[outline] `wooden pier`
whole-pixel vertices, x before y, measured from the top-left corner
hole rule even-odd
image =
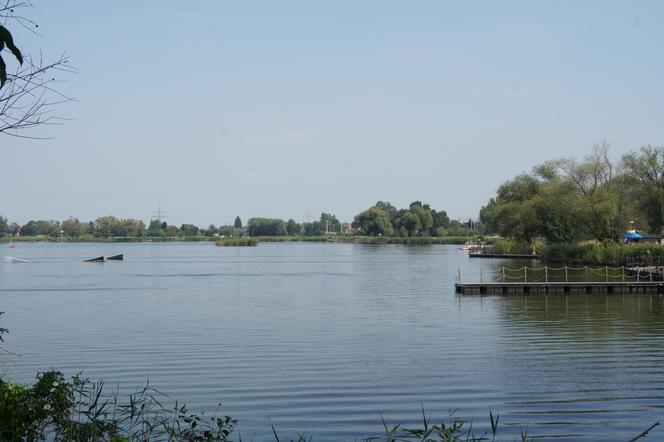
[[[660,294],[664,293],[664,282],[647,282],[518,282],[504,283],[500,282],[480,283],[456,283],[455,286],[456,293],[466,295],[476,295],[501,294],[505,295],[542,294],[589,293],[656,293]]]

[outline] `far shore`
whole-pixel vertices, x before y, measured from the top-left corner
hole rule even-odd
[[[296,236],[264,236],[252,237],[261,242],[308,242],[331,243],[335,242],[344,243],[371,244],[398,244],[415,245],[446,244],[457,245],[472,241],[480,241],[481,237],[434,237],[426,236],[416,237],[341,235],[307,236],[294,235]],[[83,236],[75,238],[71,237],[51,237],[43,235],[35,236],[11,237],[0,237],[0,243],[34,243],[39,242],[62,243],[112,243],[165,242],[215,242],[223,238],[215,236],[167,237],[103,237]]]

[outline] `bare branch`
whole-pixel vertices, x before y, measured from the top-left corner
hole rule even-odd
[[[63,74],[73,74],[77,70],[70,65],[70,58],[64,53],[54,60],[48,61],[44,60],[43,54],[39,53],[37,57],[33,56],[27,56],[13,74],[7,74],[7,81],[0,90],[0,134],[24,138],[42,138],[28,135],[24,133],[29,129],[45,125],[54,125],[61,124],[64,119],[53,114],[56,106],[75,100],[61,92],[58,88],[59,78]],[[0,0],[0,23],[14,22],[36,34],[37,23],[21,14],[27,8],[32,8],[31,0]]]
[[[0,92],[0,133],[14,136],[32,138],[40,138],[27,136],[19,132],[42,125],[61,124],[63,119],[55,116],[53,112],[56,105],[75,100],[65,95],[54,87],[58,82],[54,75],[58,73],[74,74],[77,70],[69,65],[70,58],[64,53],[56,60],[48,63],[44,62],[42,56],[37,61],[28,56],[26,63],[13,74],[9,75],[7,82]]]

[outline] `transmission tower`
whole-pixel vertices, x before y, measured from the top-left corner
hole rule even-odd
[[[153,213],[152,219],[156,219],[157,220],[161,223],[163,219],[167,218],[166,213],[165,211],[162,211],[161,206],[159,201],[158,205],[158,209],[155,211]]]

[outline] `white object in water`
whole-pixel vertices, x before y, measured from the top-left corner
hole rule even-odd
[[[11,263],[26,263],[30,261],[28,261],[23,259],[7,256],[4,257],[4,262]]]

